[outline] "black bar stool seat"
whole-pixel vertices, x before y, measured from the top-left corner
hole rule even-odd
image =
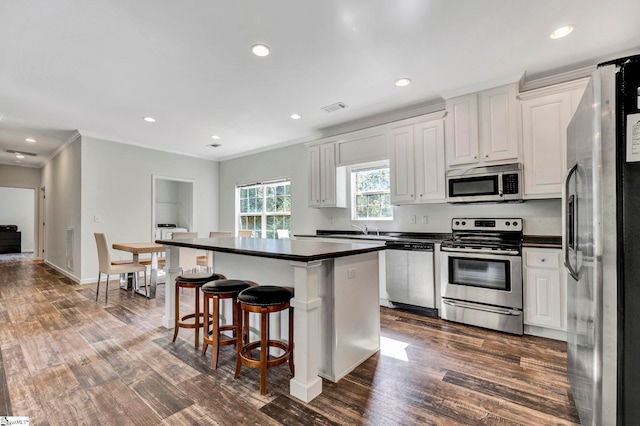
[[[203,301],[204,307],[204,318],[209,319],[204,325],[202,356],[204,356],[209,345],[212,345],[212,352],[211,367],[216,369],[218,364],[219,346],[236,345],[238,332],[237,310],[237,296],[244,289],[257,285],[250,281],[231,279],[222,279],[206,283],[201,288],[204,297]],[[232,299],[232,315],[231,324],[220,325],[219,301],[222,299]],[[225,331],[232,331],[232,336],[230,337],[224,334]],[[209,301],[212,301],[212,312],[209,311]],[[212,325],[212,330],[208,330],[210,322]]]
[[[241,330],[240,341],[237,346],[236,368],[234,378],[238,378],[242,364],[252,368],[260,368],[260,393],[264,395],[266,391],[266,383],[267,369],[284,363],[288,361],[291,374],[295,375],[293,355],[293,314],[294,310],[290,305],[290,301],[293,296],[293,288],[266,285],[251,287],[244,290],[237,296],[240,311],[238,317],[238,329]],[[278,312],[289,309],[289,331],[288,342],[269,339],[269,313]],[[260,340],[251,342],[249,338],[249,316],[251,312],[260,314],[261,321]],[[279,356],[269,358],[269,348],[277,348],[283,351]],[[260,354],[259,358],[252,357],[252,350],[260,348]]]
[[[191,328],[195,329],[195,348],[199,347],[199,333],[200,329],[204,324],[203,320],[204,315],[200,310],[200,288],[206,283],[217,280],[226,278],[224,275],[210,272],[198,272],[196,273],[189,273],[178,276],[175,281],[175,310],[174,333],[172,341],[175,342],[180,328]],[[180,288],[191,288],[196,290],[194,312],[181,316],[180,313]]]

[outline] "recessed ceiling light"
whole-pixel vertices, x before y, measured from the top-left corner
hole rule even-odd
[[[154,117],[146,116],[148,117],[144,117],[143,120],[147,122],[152,123],[156,122],[156,119],[152,118]]]
[[[269,46],[262,44],[256,44],[251,47],[253,54],[260,57],[264,57],[269,55],[270,54],[270,50]]]
[[[290,118],[296,120],[300,119],[301,118],[303,117],[299,114],[293,113],[295,114],[291,114]]]
[[[408,85],[411,83],[411,79],[409,78],[401,78],[395,81],[395,85],[399,87],[403,87]]]
[[[16,158],[20,159],[24,159],[25,157],[24,155],[20,154],[17,153],[16,156]]]
[[[211,138],[215,140],[219,140],[220,138],[220,136],[216,135],[212,135]]]
[[[35,139],[31,138],[26,138],[25,141],[31,143],[36,143],[37,141]]]
[[[551,33],[550,36],[551,39],[558,39],[566,36],[572,32],[574,28],[572,25],[568,25],[558,28]]]

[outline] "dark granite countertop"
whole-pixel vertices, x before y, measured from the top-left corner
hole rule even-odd
[[[307,262],[341,257],[384,250],[385,246],[383,242],[368,241],[361,243],[334,243],[304,240],[245,238],[225,237],[227,238],[205,238],[170,240],[156,240],[156,243],[171,246],[184,247],[252,256],[294,261]]]
[[[415,241],[437,243],[441,242],[452,237],[451,233],[432,233],[380,231],[379,233],[371,230],[367,236],[358,231],[342,230],[317,230],[315,234],[297,234],[293,237],[318,238],[355,239],[369,241],[379,241],[383,242],[390,241]]]
[[[375,231],[363,236],[362,232],[346,230],[317,230],[315,234],[296,234],[295,237],[314,238],[356,239],[366,241],[378,241],[382,242],[391,241],[417,241],[439,243],[452,237],[451,233],[430,233],[408,232],[386,232],[380,231],[378,235]],[[551,248],[562,248],[561,236],[539,235],[523,235],[523,246],[528,247]]]
[[[561,236],[527,235],[523,236],[523,247],[553,248],[562,249],[562,240]]]

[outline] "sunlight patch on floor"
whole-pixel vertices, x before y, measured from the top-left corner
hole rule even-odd
[[[406,352],[406,348],[410,345],[404,342],[384,337],[381,337],[381,355],[391,357],[403,361],[408,362],[408,357]]]

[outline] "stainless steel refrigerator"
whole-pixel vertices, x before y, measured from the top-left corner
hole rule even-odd
[[[567,368],[573,396],[583,425],[616,425],[637,424],[640,420],[640,55],[600,64],[593,74],[567,131],[567,173],[563,194],[563,248],[567,273],[568,297],[568,329]]]

